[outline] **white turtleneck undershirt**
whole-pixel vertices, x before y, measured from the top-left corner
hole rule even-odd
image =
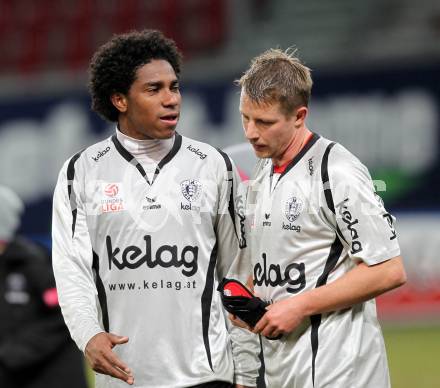
[[[151,183],[158,164],[170,151],[173,147],[175,136],[168,139],[161,139],[141,140],[135,139],[124,134],[118,129],[116,129],[116,134],[117,138],[121,144],[128,152],[134,156],[144,169]]]

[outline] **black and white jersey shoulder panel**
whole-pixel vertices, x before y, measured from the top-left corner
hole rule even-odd
[[[334,210],[337,226],[344,240],[349,246],[349,256],[356,261],[363,261],[369,265],[373,265],[389,259],[400,254],[395,232],[392,222],[393,218],[386,210],[382,201],[375,191],[375,187],[367,167],[341,145],[336,143],[329,153],[328,160],[328,166],[329,186],[331,190],[334,204]]]

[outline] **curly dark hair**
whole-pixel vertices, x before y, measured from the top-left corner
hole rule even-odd
[[[115,93],[127,94],[136,77],[136,71],[141,67],[154,59],[162,59],[168,61],[179,78],[182,56],[174,41],[165,37],[159,30],[134,31],[124,34],[116,35],[109,41],[100,47],[93,56],[89,68],[89,89],[92,100],[92,109],[102,117],[112,122],[117,122],[119,113],[111,101],[111,95]]]

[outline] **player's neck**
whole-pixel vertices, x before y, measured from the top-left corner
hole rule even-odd
[[[150,139],[142,140],[131,137],[125,134],[117,128],[116,133],[117,138],[124,148],[140,161],[150,162],[154,161],[158,162],[167,155],[172,148],[174,143],[175,137],[167,139]]]
[[[308,128],[304,127],[299,129],[285,150],[280,156],[272,158],[272,162],[274,166],[280,167],[286,165],[296,157],[301,151],[307,143],[311,138],[313,134]]]

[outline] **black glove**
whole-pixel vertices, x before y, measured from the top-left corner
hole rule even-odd
[[[224,278],[217,289],[221,294],[222,302],[225,309],[230,313],[236,316],[252,328],[256,325],[263,315],[267,312],[266,307],[270,304],[255,296],[242,283],[236,280]],[[281,339],[282,335],[275,337],[265,337],[271,340],[276,340]]]
[[[221,294],[222,302],[225,309],[230,313],[236,316],[251,327],[254,327],[255,325],[267,311],[266,308],[269,304],[258,297],[254,296],[242,283],[236,280],[224,278],[217,289]]]

